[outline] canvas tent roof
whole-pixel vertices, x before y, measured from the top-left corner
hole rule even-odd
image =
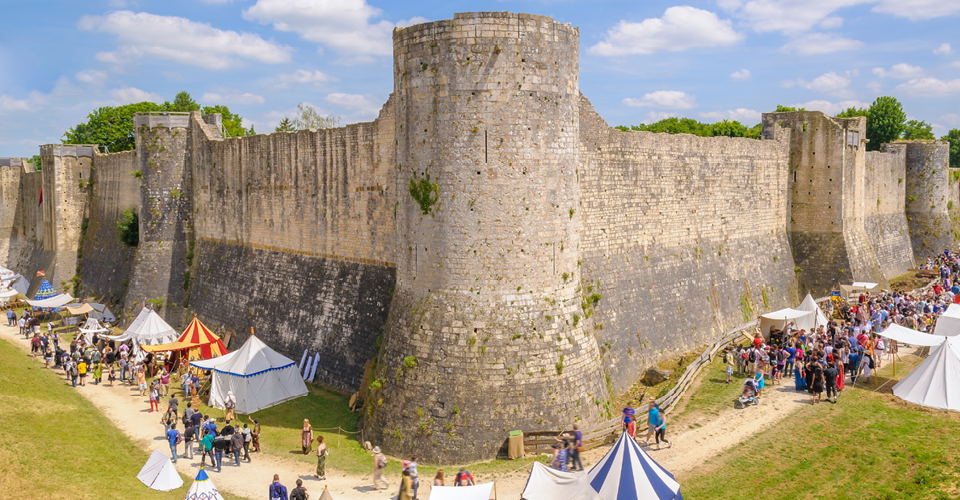
[[[80,304],[73,307],[66,307],[67,311],[72,315],[80,315],[89,313],[95,310],[89,305],[87,304]]]
[[[26,300],[26,296],[22,293],[14,289],[13,289],[0,292],[0,302],[4,302],[20,300]]]
[[[207,360],[190,362],[191,366],[214,372],[213,381],[210,394],[209,407],[223,408],[229,391],[233,391],[236,398],[236,413],[247,414],[308,394],[307,388],[294,361],[276,352],[252,334],[245,344],[237,350],[223,356]]]
[[[495,483],[491,482],[472,486],[462,486],[458,487],[448,486],[432,486],[429,500],[488,500],[492,498],[496,499]]]
[[[587,474],[590,487],[599,494],[603,500],[635,500],[639,498],[647,499],[670,500],[675,499],[682,500],[679,483],[675,480],[674,476],[650,458],[625,431],[613,447]]]
[[[23,276],[18,274],[13,276],[0,279],[0,287],[4,287],[16,290],[26,295],[30,285],[29,281]]]
[[[813,314],[797,319],[797,326],[798,328],[810,331],[821,326],[826,326],[828,321],[826,316],[809,292],[796,310],[812,312]]]
[[[177,332],[154,311],[144,307],[128,328],[119,336],[105,336],[116,341],[132,340],[133,344],[133,359],[138,360],[143,358],[142,345],[154,345],[172,342],[177,338]]]
[[[85,340],[89,343],[93,343],[93,334],[105,333],[110,332],[110,329],[101,326],[97,320],[93,318],[88,318],[83,325],[79,327],[79,332],[84,335]]]
[[[75,300],[69,293],[57,295],[52,297],[40,300],[25,300],[30,306],[41,308],[54,308],[61,307]]]
[[[810,311],[803,311],[798,309],[786,308],[761,315],[760,320],[760,325],[761,332],[765,335],[769,335],[771,328],[776,327],[782,330],[792,321],[798,324],[805,318],[814,314]]]
[[[602,500],[596,492],[586,484],[587,474],[583,472],[565,472],[550,468],[539,462],[534,462],[530,475],[521,496],[524,500],[554,500],[561,498],[568,500]]]
[[[17,273],[11,270],[4,267],[0,266],[0,279],[4,279],[9,278],[16,275]]]
[[[37,291],[34,296],[34,300],[41,300],[51,298],[56,296],[57,292],[47,280],[43,279]]]
[[[894,395],[909,402],[932,408],[956,411],[960,411],[960,353],[960,339],[950,337],[938,347],[916,368],[893,387]]]
[[[170,491],[178,488],[182,486],[183,482],[170,458],[158,450],[153,450],[152,454],[137,476],[137,478],[147,486],[152,489],[160,491]]]
[[[934,334],[940,336],[953,336],[960,335],[960,304],[950,304],[945,312],[938,318],[934,330]]]
[[[209,359],[222,356],[228,352],[220,338],[194,317],[184,332],[178,338],[175,342],[151,346],[145,346],[143,349],[149,352],[168,351],[176,351],[188,349],[198,349],[195,354],[191,352],[191,355],[195,355],[197,359]]]
[[[890,324],[884,331],[880,332],[880,335],[897,341],[912,345],[921,346],[933,346],[940,345],[944,341],[946,337],[933,335],[904,327],[896,324]]]
[[[185,500],[224,500],[222,496],[213,484],[202,466],[186,495]]]

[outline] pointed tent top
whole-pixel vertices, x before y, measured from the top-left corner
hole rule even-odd
[[[41,300],[51,298],[59,295],[49,282],[45,279],[43,279],[39,288],[35,295],[33,300]]]
[[[202,465],[195,479],[197,481],[205,481],[209,479],[209,478],[205,471],[203,466]]]
[[[191,366],[207,370],[212,369],[216,372],[242,377],[250,377],[271,371],[280,370],[297,363],[277,352],[268,346],[257,337],[251,336],[238,350],[217,358],[208,360],[191,362]]]
[[[894,395],[906,401],[926,407],[947,410],[960,411],[960,352],[960,340],[954,337],[948,337],[946,341],[932,351],[924,361],[893,387]]]
[[[611,451],[598,462],[588,473],[589,486],[606,500],[622,500],[642,498],[664,500],[681,499],[679,483],[675,480],[674,476],[650,458],[625,431],[618,440]]]
[[[251,336],[254,336],[255,334],[254,329],[255,328],[251,326],[250,328],[251,332]]]

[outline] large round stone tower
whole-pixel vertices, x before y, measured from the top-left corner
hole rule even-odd
[[[591,299],[582,284],[579,264],[580,194],[578,179],[579,109],[577,29],[547,17],[505,13],[461,13],[450,19],[394,31],[395,98],[397,103],[397,285],[367,404],[367,438],[393,454],[416,454],[429,463],[449,463],[491,458],[502,447],[510,430],[558,429],[593,423],[611,411],[596,338],[583,327],[588,324]]]
[[[948,248],[953,249],[957,241],[949,215],[949,210],[952,199],[949,182],[949,143],[936,141],[905,141],[893,143],[906,145],[906,195],[905,210],[915,257],[918,264],[925,262],[929,256],[939,253]]]

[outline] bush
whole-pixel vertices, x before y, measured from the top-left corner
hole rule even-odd
[[[137,247],[139,242],[139,219],[138,214],[131,209],[128,209],[123,212],[121,219],[117,222],[118,236],[121,242],[130,247]]]

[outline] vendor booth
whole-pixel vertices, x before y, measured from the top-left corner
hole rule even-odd
[[[143,346],[143,350],[149,352],[176,352],[185,362],[212,359],[225,355],[228,351],[219,337],[210,330],[194,316],[191,322],[186,329],[175,342],[148,346]]]

